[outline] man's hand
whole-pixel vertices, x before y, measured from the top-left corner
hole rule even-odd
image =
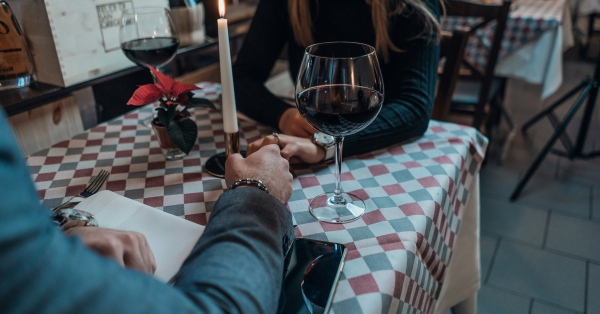
[[[281,156],[289,161],[293,164],[296,157],[297,161],[312,164],[323,161],[325,154],[325,150],[313,143],[311,139],[285,135],[279,135],[279,140],[273,135],[266,136],[265,138],[252,142],[247,148],[247,156],[250,156],[262,147],[273,144],[279,144],[281,148]]]
[[[226,183],[229,187],[236,180],[249,178],[262,181],[268,189],[269,193],[285,204],[290,198],[292,194],[292,185],[293,177],[289,170],[289,162],[281,156],[280,150],[277,145],[268,145],[261,148],[250,156],[244,159],[240,154],[231,155],[227,160],[225,177]]]
[[[122,266],[135,270],[150,274],[154,274],[156,267],[154,256],[144,235],[137,232],[122,231],[95,227],[73,227],[65,231],[65,235],[78,235],[82,240],[84,245],[88,248],[102,256],[116,260]]]
[[[278,126],[283,134],[305,138],[309,138],[313,136],[313,134],[318,131],[315,129],[306,122],[297,109],[293,108],[289,108],[282,115],[279,121]]]

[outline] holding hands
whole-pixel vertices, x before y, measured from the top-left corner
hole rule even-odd
[[[237,180],[249,178],[262,181],[268,189],[270,194],[274,196],[285,204],[290,198],[292,194],[292,185],[293,177],[289,170],[289,161],[281,157],[280,148],[276,145],[272,145],[266,144],[260,147],[254,147],[252,155],[248,149],[247,158],[243,158],[240,154],[231,155],[226,162],[226,169],[225,178],[227,186],[230,186]]]
[[[281,117],[278,124],[279,129],[285,134],[293,136],[304,138],[312,138],[313,134],[318,131],[307,123],[296,108],[290,108],[285,111]]]
[[[271,145],[278,145],[281,149],[281,156],[291,162],[289,163],[300,163],[302,162],[312,164],[320,162],[324,159],[325,155],[324,149],[314,144],[312,138],[304,138],[288,135],[280,134],[279,139],[274,135],[270,135],[264,138],[251,143],[247,148],[247,157],[252,155],[263,147]]]

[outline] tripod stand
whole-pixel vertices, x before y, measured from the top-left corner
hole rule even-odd
[[[513,201],[519,196],[522,190],[538,168],[545,157],[550,152],[571,159],[589,159],[600,156],[600,151],[584,153],[583,149],[588,132],[598,92],[600,80],[600,56],[596,62],[595,72],[593,78],[586,78],[576,87],[570,91],[557,101],[524,124],[522,128],[523,134],[530,127],[544,117],[548,117],[555,130],[553,134],[524,176],[519,182],[512,194],[509,200]],[[585,100],[587,96],[587,102],[575,145],[573,143],[566,132],[566,128]],[[555,109],[564,103],[572,96],[581,90],[583,90],[561,122],[554,113]],[[559,137],[566,151],[561,151],[552,149],[553,146]]]

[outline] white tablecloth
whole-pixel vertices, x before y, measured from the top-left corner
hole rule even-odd
[[[562,83],[563,71],[563,65],[562,58],[563,52],[574,45],[571,14],[568,5],[564,5],[562,23],[555,28],[544,33],[537,39],[526,44],[497,64],[496,71],[496,75],[510,78],[523,80],[530,83],[543,86],[541,98],[544,99],[556,92]],[[517,8],[513,13],[512,11],[510,16],[519,15],[518,11],[527,9],[526,3],[532,1],[525,1],[523,2],[517,2]],[[549,0],[552,1],[562,1],[560,0]]]
[[[476,314],[476,295],[481,283],[480,258],[480,247],[479,243],[480,235],[480,185],[479,174],[477,174],[475,187],[468,200],[466,211],[463,217],[450,265],[435,309],[433,314],[442,314],[451,307],[463,302],[460,307],[463,312],[454,314]]]

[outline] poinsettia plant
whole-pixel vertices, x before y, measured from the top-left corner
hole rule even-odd
[[[165,127],[168,135],[172,138],[178,148],[186,154],[190,152],[195,143],[197,136],[197,124],[189,118],[191,115],[188,109],[198,107],[216,109],[214,105],[210,100],[202,98],[194,98],[192,91],[201,89],[195,85],[179,83],[172,78],[159,72],[150,66],[152,72],[156,79],[157,83],[144,85],[140,86],[135,92],[127,104],[137,106],[145,105],[155,101],[159,101],[159,107],[155,109],[157,118],[152,123],[156,125]]]

